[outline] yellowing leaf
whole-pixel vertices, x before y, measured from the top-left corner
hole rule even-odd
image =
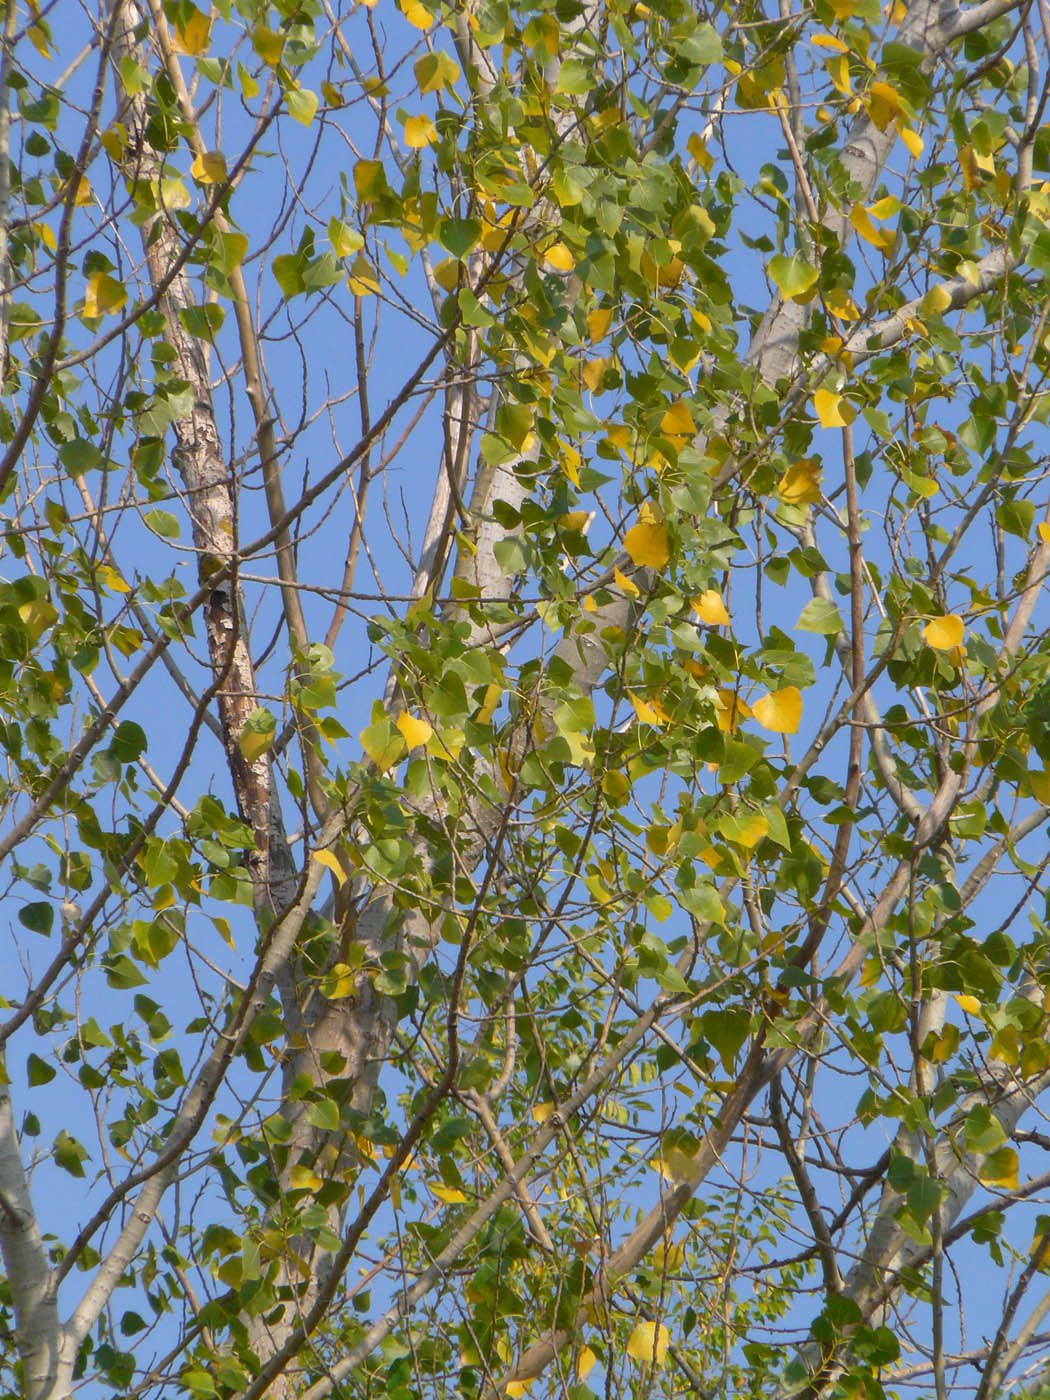
[[[895,117],[906,115],[906,105],[900,94],[887,82],[877,81],[872,84],[865,101],[870,118],[880,130],[885,130]]]
[[[469,1199],[461,1189],[440,1185],[431,1185],[430,1189],[433,1195],[445,1202],[451,1204],[464,1203]]]
[[[1038,772],[1034,771],[1029,773],[1029,779],[1032,793],[1036,800],[1045,806],[1050,806],[1050,772]]]
[[[311,858],[332,872],[339,885],[343,884],[347,877],[342,865],[332,850],[328,848],[320,848],[311,852]]]
[[[422,30],[429,28],[433,22],[433,16],[429,10],[417,0],[399,0],[399,7],[410,24]]]
[[[359,251],[363,247],[364,241],[363,235],[340,220],[333,217],[330,221],[328,227],[328,237],[335,255],[340,258],[345,258]]]
[[[84,207],[90,205],[92,200],[92,188],[87,176],[81,175],[77,179],[73,201],[74,207]],[[67,183],[66,191],[71,187]]]
[[[84,298],[83,317],[96,317],[114,313],[120,310],[127,302],[127,292],[122,283],[103,272],[96,272],[89,278]]]
[[[542,1124],[550,1118],[554,1111],[554,1105],[551,1103],[542,1103],[533,1106],[531,1111],[534,1121],[539,1124]]]
[[[751,716],[752,711],[745,701],[734,691],[726,689],[719,689],[715,702],[715,716],[718,727],[723,733],[735,733],[740,721]]]
[[[773,732],[789,734],[797,732],[802,714],[802,698],[797,686],[787,686],[777,691],[769,693],[756,702],[752,710],[753,716],[762,727]]]
[[[594,309],[587,314],[586,321],[589,336],[592,341],[598,341],[604,338],[609,329],[612,319],[613,311],[612,307],[600,307]]]
[[[408,117],[405,121],[405,144],[411,149],[420,149],[432,144],[439,138],[435,125],[429,116],[423,114],[418,116]]]
[[[174,40],[176,49],[189,56],[197,56],[207,49],[212,22],[210,18],[192,7],[185,18],[175,24]]]
[[[895,234],[890,229],[877,229],[874,225],[868,212],[861,204],[854,206],[849,216],[850,222],[858,234],[864,239],[878,249],[885,252],[892,248],[895,241]]]
[[[1015,1148],[1004,1146],[999,1148],[984,1159],[978,1170],[978,1176],[982,1183],[1009,1191],[1016,1190],[1019,1179],[1019,1159]]]
[[[549,247],[544,254],[544,262],[549,266],[557,270],[567,272],[571,271],[575,265],[575,260],[571,251],[564,242],[559,240]]]
[[[529,1380],[513,1380],[508,1382],[504,1388],[504,1394],[514,1400],[526,1394],[531,1387],[533,1382],[530,1378]]]
[[[623,592],[631,596],[639,596],[639,590],[632,580],[623,573],[618,567],[614,567],[614,580]]]
[[[591,360],[584,364],[581,372],[584,382],[592,393],[597,393],[601,387],[606,371],[616,366],[616,360],[614,356],[607,356]]]
[[[706,173],[713,164],[713,158],[698,133],[694,132],[689,137],[686,144],[689,154],[700,168]]]
[[[650,724],[656,727],[662,727],[666,720],[666,714],[663,718],[655,705],[640,698],[633,691],[628,690],[628,695],[639,721]]]
[[[284,36],[275,32],[264,25],[259,25],[254,30],[252,36],[252,43],[255,50],[261,59],[268,67],[275,68],[280,64],[285,42]]]
[[[670,554],[666,526],[663,520],[647,502],[639,511],[639,521],[626,532],[624,539],[624,548],[633,562],[639,566],[660,569],[667,563]]]
[[[347,281],[348,288],[356,296],[364,296],[378,293],[379,289],[378,274],[363,254],[359,254],[352,266]]]
[[[112,591],[124,595],[132,590],[119,572],[114,568],[108,565],[99,565],[96,570],[96,575],[104,585]]]
[[[981,1009],[981,1005],[979,1001],[975,996],[968,994],[961,994],[954,997],[961,1009],[968,1014],[973,1015],[979,1015]]]
[[[961,617],[955,614],[948,614],[931,620],[923,630],[922,637],[930,647],[936,650],[951,650],[962,643],[965,629]]]
[[[823,428],[841,428],[852,422],[856,413],[856,409],[840,395],[824,389],[817,389],[813,396],[813,404]]]
[[[1043,543],[1050,543],[1050,524],[1044,521],[1039,523],[1037,530],[1039,538]]]
[[[582,1382],[593,1368],[597,1361],[597,1357],[591,1348],[585,1345],[579,1351],[576,1364],[576,1379]]]
[[[663,415],[660,424],[660,430],[662,434],[675,440],[683,441],[692,438],[696,433],[695,423],[688,407],[684,402],[679,401],[668,408]]]
[[[200,153],[194,159],[191,165],[191,174],[198,183],[204,185],[218,183],[226,179],[227,173],[225,158],[220,151]]]
[[[848,46],[839,38],[830,34],[822,34],[814,35],[810,41],[814,46],[827,48],[841,54],[845,54],[849,52]]]
[[[635,1326],[627,1342],[627,1353],[638,1362],[660,1365],[664,1363],[669,1343],[669,1332],[665,1326],[651,1321],[642,1321]]]
[[[921,155],[924,148],[924,141],[918,133],[909,128],[899,127],[898,132],[901,139],[912,156],[917,160]]]
[[[705,624],[715,626],[729,626],[731,621],[720,593],[714,589],[709,589],[699,596],[691,600],[691,607]]]
[[[396,725],[409,749],[423,745],[428,741],[433,733],[433,727],[424,720],[415,717],[406,712],[401,712],[396,721]]]
[[[760,812],[753,812],[737,821],[730,837],[734,842],[748,850],[753,849],[767,834],[769,830],[769,820]]]
[[[396,731],[387,718],[383,717],[363,730],[359,736],[363,750],[381,772],[393,766],[404,754],[405,744],[401,735]]]
[[[785,472],[778,483],[778,493],[783,501],[790,505],[800,505],[817,504],[821,500],[820,481],[821,471],[818,459],[809,458],[801,460]]]
[[[951,306],[951,296],[947,289],[940,285],[933,285],[925,294],[920,303],[920,307],[924,315],[941,314]]]

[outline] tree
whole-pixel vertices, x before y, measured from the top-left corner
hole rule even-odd
[[[4,363],[0,847],[5,869],[0,1186],[4,1394],[241,1397],[569,1395],[791,1395],[1043,1391],[1050,1238],[1042,1118],[1050,1081],[1046,820],[1050,806],[1050,502],[1045,471],[1050,359],[1050,8],[1041,0],[696,6],[681,0],[236,0],[115,0],[102,7],[7,1],[0,53],[0,331]]]

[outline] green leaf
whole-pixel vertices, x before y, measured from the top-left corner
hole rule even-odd
[[[30,1053],[27,1059],[27,1075],[29,1086],[34,1087],[49,1083],[56,1077],[57,1071],[53,1065],[46,1062],[34,1053]]]
[[[324,1097],[312,1101],[308,1106],[306,1112],[307,1121],[313,1126],[324,1132],[333,1132],[339,1129],[340,1123],[340,1114],[338,1106],[331,1098]]]
[[[804,608],[796,624],[796,629],[826,635],[835,635],[843,629],[842,618],[836,605],[830,600],[815,597]]]
[[[768,268],[770,277],[785,299],[796,299],[803,300],[816,284],[819,273],[817,268],[798,255],[787,256],[777,255],[771,259]]]
[[[47,936],[50,932],[54,924],[55,912],[53,904],[48,901],[35,901],[21,907],[18,912],[18,920],[27,930]]]
[[[82,1179],[85,1175],[83,1163],[88,1160],[89,1154],[82,1144],[63,1128],[57,1135],[54,1142],[54,1157],[57,1165],[72,1176]]]
[[[169,512],[159,509],[155,509],[146,513],[144,521],[148,528],[163,539],[178,539],[180,534],[180,526],[176,517]]]
[[[439,221],[436,230],[438,239],[442,246],[455,258],[462,259],[476,246],[481,234],[481,222],[475,218],[447,218]]]

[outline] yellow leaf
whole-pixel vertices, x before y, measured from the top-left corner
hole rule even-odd
[[[430,1189],[433,1195],[445,1202],[451,1204],[464,1203],[469,1199],[462,1190],[442,1185],[431,1185]]]
[[[613,311],[612,307],[600,307],[594,309],[587,314],[586,321],[589,336],[592,341],[598,341],[604,338],[609,329],[612,319]]]
[[[86,176],[80,175],[77,181],[73,202],[75,207],[84,207],[90,205],[92,200],[92,187]],[[70,187],[66,185],[67,192]]]
[[[841,395],[824,389],[817,389],[813,396],[814,406],[823,428],[841,428],[852,422],[856,411]]]
[[[610,422],[605,425],[607,439],[619,450],[626,453],[630,447],[631,441],[631,430],[627,424]]]
[[[740,821],[731,838],[734,842],[748,850],[753,849],[767,834],[769,830],[769,821],[761,812],[751,812],[747,817]]]
[[[694,420],[687,405],[683,402],[679,401],[668,408],[661,418],[660,429],[662,434],[675,440],[684,440],[694,437],[696,430]]]
[[[720,689],[717,694],[715,704],[715,716],[718,727],[723,733],[734,733],[740,721],[751,716],[752,711],[736,692],[726,689]]]
[[[922,154],[924,147],[924,141],[918,133],[909,128],[899,127],[898,134],[913,158],[918,159]]]
[[[999,1148],[984,1159],[978,1170],[978,1176],[982,1183],[1010,1191],[1016,1190],[1019,1178],[1019,1159],[1015,1148],[1004,1146]]]
[[[514,1400],[526,1394],[531,1387],[533,1381],[530,1379],[520,1381],[516,1380],[508,1381],[504,1389],[504,1394]]]
[[[597,1357],[591,1348],[585,1345],[581,1348],[577,1358],[576,1367],[576,1374],[577,1380],[582,1382],[597,1362]]]
[[[435,733],[427,743],[427,751],[434,757],[441,760],[456,762],[465,742],[465,736],[462,730],[457,728],[449,728]]]
[[[962,994],[960,995],[955,995],[954,998],[962,1010],[968,1014],[973,1015],[980,1015],[981,1005],[979,1001],[975,996],[968,994]]]
[[[619,588],[625,593],[631,596],[639,596],[639,590],[632,580],[623,573],[618,567],[614,567],[614,579]]]
[[[225,159],[220,151],[202,153],[196,156],[191,165],[191,174],[198,183],[204,185],[218,183],[226,179],[227,175],[227,169]]]
[[[399,0],[399,7],[410,24],[422,30],[429,28],[433,22],[433,15],[417,0]]]
[[[923,295],[920,305],[924,315],[941,314],[951,306],[951,294],[941,285],[934,285]]]
[[[401,712],[396,721],[396,725],[409,749],[417,747],[426,743],[434,732],[432,726],[424,720],[414,717],[407,712]]]
[[[895,241],[895,234],[889,229],[877,229],[872,222],[869,213],[861,204],[854,206],[849,216],[850,222],[860,236],[881,251],[888,251],[893,245]]]
[[[37,230],[44,245],[52,251],[57,251],[57,240],[55,234],[48,224],[44,222],[40,222],[32,225]]]
[[[656,727],[661,727],[665,721],[660,715],[657,708],[651,703],[640,698],[633,691],[628,690],[628,695],[639,721],[650,724]]]
[[[1044,806],[1050,806],[1050,772],[1033,772],[1028,773],[1033,797]]]
[[[642,1321],[635,1326],[627,1342],[627,1352],[634,1359],[644,1363],[652,1363],[658,1366],[664,1363],[669,1343],[669,1332],[665,1326],[651,1321]]]
[[[730,618],[723,601],[720,592],[714,589],[709,589],[699,596],[691,600],[691,607],[705,624],[715,626],[730,626]]]
[[[211,27],[211,18],[192,7],[186,18],[175,24],[174,40],[176,49],[189,56],[197,56],[207,50]]]
[[[594,511],[577,510],[564,513],[558,520],[559,527],[567,531],[584,532],[594,516]]]
[[[99,565],[96,570],[96,574],[106,587],[115,593],[125,594],[131,591],[130,586],[116,569],[107,565]]]
[[[340,886],[345,882],[347,876],[338,858],[330,848],[320,848],[311,852],[312,859],[332,872]]]
[[[554,1111],[554,1105],[551,1103],[542,1103],[534,1106],[531,1111],[534,1121],[539,1124],[542,1124],[550,1118]]]
[[[439,138],[435,125],[428,115],[423,114],[418,116],[408,117],[405,121],[405,144],[411,149],[420,149],[432,144]]]
[[[801,460],[785,472],[778,483],[778,493],[784,502],[791,505],[818,504],[821,498],[820,481],[821,470],[818,460],[813,458],[806,458]]]
[[[639,521],[626,532],[623,543],[625,549],[634,564],[644,567],[661,568],[668,562],[670,552],[665,522],[647,502],[639,511]]]
[[[254,30],[252,36],[252,43],[255,50],[261,59],[268,67],[275,68],[280,64],[285,42],[283,35],[276,33],[264,25],[259,25]]]
[[[43,58],[49,59],[51,55],[48,45],[48,31],[42,24],[32,24],[26,31],[28,37],[33,45]]]
[[[752,710],[753,716],[762,727],[777,733],[791,734],[797,732],[802,714],[802,698],[797,686],[787,686],[777,691],[769,693],[756,702]]]
[[[699,167],[706,173],[713,164],[713,158],[698,133],[693,132],[686,143],[688,152]]]
[[[872,84],[866,98],[866,104],[870,118],[880,130],[884,131],[894,118],[906,114],[906,107],[899,93],[889,83],[877,81]]]
[[[346,963],[336,963],[322,979],[321,984],[322,995],[329,1001],[344,999],[353,995],[357,988],[357,973]]]
[[[1037,528],[1037,532],[1040,540],[1044,543],[1050,543],[1050,525],[1046,522],[1040,522]]]
[[[567,272],[571,271],[575,265],[575,260],[571,251],[565,243],[559,240],[546,250],[544,254],[544,262],[549,266],[557,270]]]
[[[591,360],[584,364],[581,372],[584,382],[592,393],[598,393],[606,371],[615,366],[616,360],[614,356],[607,356]]]
[[[324,1184],[323,1179],[316,1174],[311,1167],[303,1163],[297,1163],[290,1169],[289,1178],[291,1188],[298,1190],[320,1190]]]
[[[83,316],[87,318],[116,313],[127,303],[127,291],[121,283],[104,272],[96,272],[89,278],[84,299]]]
[[[379,289],[378,277],[375,270],[363,254],[359,254],[352,266],[347,281],[348,288],[356,296],[364,296],[378,293]]]
[[[830,34],[822,34],[814,35],[810,41],[815,46],[831,49],[840,54],[845,54],[849,52],[848,46],[840,39]]]
[[[962,619],[957,614],[948,614],[931,620],[923,630],[922,635],[927,644],[935,650],[951,650],[962,643],[965,629]]]

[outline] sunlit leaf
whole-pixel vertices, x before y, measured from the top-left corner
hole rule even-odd
[[[798,255],[789,256],[777,255],[769,262],[768,271],[771,279],[785,299],[805,300],[816,284],[819,274],[818,269]]]
[[[842,428],[851,423],[856,415],[856,408],[841,395],[825,389],[817,389],[813,396],[813,404],[823,428]]]
[[[726,609],[720,591],[713,589],[709,589],[702,594],[692,599],[690,606],[699,617],[702,622],[712,626],[727,626],[731,625],[730,617]]]
[[[405,145],[413,149],[420,149],[434,143],[438,138],[437,130],[431,118],[425,114],[405,118]]]
[[[207,51],[210,35],[212,22],[210,18],[191,6],[188,11],[183,11],[183,17],[176,22],[174,28],[174,44],[177,50],[189,56],[197,56]]]
[[[430,1187],[432,1194],[441,1200],[449,1204],[463,1204],[469,1199],[461,1189],[433,1183]]]
[[[89,278],[84,299],[83,316],[87,318],[114,314],[124,307],[128,299],[127,291],[123,284],[104,272],[96,272]]]
[[[646,503],[640,509],[638,522],[625,533],[623,544],[625,550],[635,565],[659,569],[668,563],[670,554],[667,530],[664,520],[650,504]]]
[[[802,698],[797,686],[787,686],[774,692],[770,692],[755,702],[752,708],[752,715],[762,727],[776,733],[792,734],[798,731],[802,713]]]
[[[205,185],[221,182],[227,178],[227,169],[224,155],[218,151],[198,153],[191,164],[191,174],[198,183]]]
[[[319,848],[311,851],[311,859],[322,865],[332,873],[340,885],[344,884],[347,876],[343,866],[333,851],[328,848]]]
[[[410,715],[407,711],[403,711],[397,718],[396,724],[409,749],[423,745],[428,741],[433,733],[433,727],[424,720]]]
[[[787,469],[778,482],[777,491],[782,500],[789,505],[806,505],[819,503],[821,496],[820,482],[821,472],[819,460],[814,457],[801,460]]]
[[[666,1326],[648,1320],[637,1323],[627,1341],[627,1352],[634,1359],[643,1363],[662,1365],[665,1360],[670,1338],[669,1332]]]
[[[922,637],[930,647],[939,650],[950,650],[962,644],[965,630],[962,618],[955,614],[947,614],[933,619],[923,628]]]

